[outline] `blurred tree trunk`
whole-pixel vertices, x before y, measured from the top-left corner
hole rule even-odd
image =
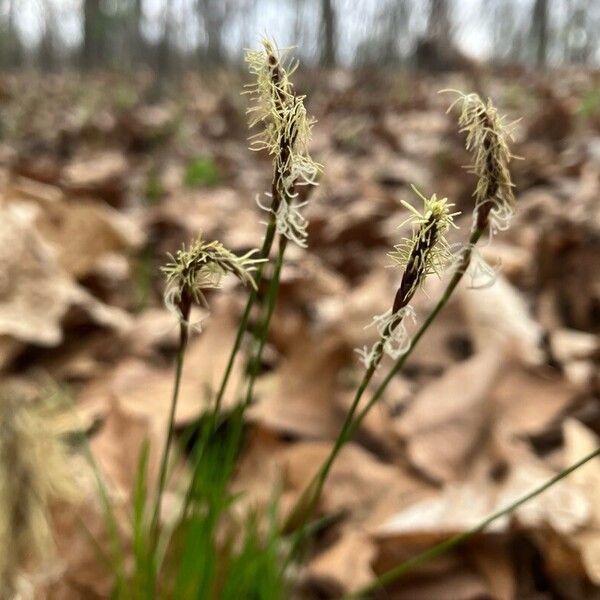
[[[564,50],[565,60],[572,63],[581,64],[586,64],[593,55],[598,42],[597,29],[597,23],[594,23],[594,14],[590,7],[590,2],[586,0],[578,2],[568,2],[568,9],[567,24],[565,28],[565,39]]]
[[[382,65],[391,65],[398,64],[401,59],[401,55],[399,47],[399,41],[406,39],[409,30],[408,26],[410,18],[410,12],[412,8],[408,2],[395,0],[391,4],[387,6],[385,12],[381,16],[383,28],[382,26],[381,56],[380,59]]]
[[[131,16],[130,34],[131,36],[131,56],[134,63],[140,62],[144,62],[145,53],[144,50],[144,40],[142,32],[142,25],[143,13],[142,0],[134,0]]]
[[[4,0],[0,5],[2,12],[7,14],[6,22],[2,24],[1,56],[0,63],[5,67],[18,67],[22,66],[24,57],[24,50],[16,26],[16,0]],[[5,7],[6,3],[9,6]]]
[[[83,5],[83,33],[82,56],[82,66],[87,69],[97,66],[101,61],[102,55],[104,50],[103,45],[103,39],[104,27],[103,16],[100,3],[100,0],[84,0]]]
[[[332,0],[321,0],[321,65],[328,67],[332,67],[336,65],[336,18]]]
[[[431,0],[427,28],[427,34],[430,39],[436,39],[439,46],[451,47],[451,23],[449,13],[449,7],[448,0]]]
[[[171,46],[172,24],[172,0],[166,0],[165,4],[163,32],[157,48],[157,69],[158,73],[163,74],[168,73],[170,65]]]
[[[531,34],[532,41],[535,45],[535,63],[538,68],[542,68],[546,66],[547,60],[548,38],[548,17],[549,5],[548,0],[535,0],[532,13]]]
[[[206,39],[206,43],[205,47],[201,49],[201,58],[205,64],[212,66],[220,65],[224,60],[224,56],[222,35],[222,31],[228,15],[228,3],[224,0],[198,0],[199,10],[203,23]]]
[[[57,65],[57,61],[55,44],[56,34],[56,18],[54,12],[53,7],[48,0],[43,0],[42,5],[44,12],[44,30],[37,49],[37,59],[40,66],[44,71],[51,71],[55,69]]]
[[[415,52],[415,61],[418,68],[431,71],[447,70],[458,66],[461,61],[461,55],[454,46],[453,39],[453,30],[450,15],[450,8],[448,0],[430,0],[426,32],[425,36],[418,40]]]

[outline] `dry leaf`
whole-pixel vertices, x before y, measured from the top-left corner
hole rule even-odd
[[[129,326],[130,320],[126,313],[102,303],[73,281],[59,266],[54,251],[42,238],[33,225],[39,209],[32,204],[12,203],[8,205],[0,205],[2,224],[0,228],[0,239],[3,250],[0,261],[3,265],[5,281],[0,284],[0,333],[6,334],[25,342],[46,346],[56,346],[62,341],[61,321],[71,307],[80,306],[99,324],[124,331]]]
[[[339,369],[346,362],[348,353],[346,346],[335,335],[321,336],[308,332],[301,338],[296,338],[289,354],[272,374],[262,377],[256,387],[256,401],[249,411],[249,417],[265,427],[278,431],[305,437],[330,438],[337,435],[343,416],[336,414],[334,400],[336,392]]]
[[[591,581],[600,586],[600,458],[596,457],[570,475],[570,480],[573,485],[582,492],[590,503],[591,511],[590,517],[584,529],[569,537],[570,541],[579,549],[585,569]],[[600,447],[600,440],[597,435],[578,421],[569,418],[565,423],[563,428],[565,440],[564,460],[566,465],[571,465]]]
[[[348,530],[341,533],[340,538],[324,551],[311,561],[307,568],[307,575],[309,579],[332,594],[339,595],[354,592],[371,582],[374,574],[370,565],[376,554],[375,546],[367,534],[359,531]]]
[[[412,464],[434,480],[443,481],[452,481],[464,474],[468,468],[469,462],[479,445],[484,444],[490,425],[491,407],[489,394],[501,367],[501,357],[495,349],[481,352],[467,360],[452,366],[438,379],[423,388],[406,410],[397,420],[396,430],[406,443],[408,457]]]
[[[473,341],[477,349],[484,349],[492,345],[507,347],[525,364],[533,365],[543,364],[544,356],[540,349],[540,344],[543,332],[540,326],[532,317],[522,296],[501,274],[497,274],[494,284],[486,289],[469,289],[465,284],[459,287],[457,294],[465,314]]]

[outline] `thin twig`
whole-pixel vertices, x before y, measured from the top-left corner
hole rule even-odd
[[[379,576],[374,582],[362,588],[357,592],[346,597],[347,600],[356,600],[361,599],[415,570],[419,566],[449,551],[482,531],[496,520],[511,513],[521,506],[542,493],[594,458],[600,455],[600,447],[575,463],[563,470],[533,490],[512,503],[489,516],[471,528],[448,539],[420,553],[396,567]]]

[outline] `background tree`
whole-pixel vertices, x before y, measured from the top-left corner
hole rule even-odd
[[[321,0],[321,65],[328,67],[333,67],[336,63],[336,40],[337,32],[336,15],[332,0]]]
[[[535,56],[535,63],[538,68],[546,67],[548,50],[549,6],[548,0],[535,0],[532,11],[531,28],[531,38],[534,46]]]

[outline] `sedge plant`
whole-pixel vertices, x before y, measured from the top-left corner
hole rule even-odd
[[[175,315],[179,322],[179,342],[176,357],[176,364],[172,399],[168,418],[166,438],[161,456],[155,501],[151,525],[151,539],[157,539],[163,493],[165,488],[170,451],[173,439],[175,419],[183,368],[185,352],[188,344],[190,329],[190,318],[192,306],[198,304],[204,307],[208,306],[205,295],[206,290],[219,288],[225,275],[232,274],[242,282],[255,288],[256,284],[251,272],[265,261],[260,258],[254,258],[256,250],[239,257],[227,249],[219,241],[205,242],[201,236],[190,247],[179,250],[166,266],[162,269],[166,276],[165,304]]]
[[[467,134],[467,147],[475,150],[475,162],[472,170],[478,177],[478,184],[474,195],[476,200],[472,230],[469,244],[461,253],[456,271],[434,309],[415,335],[406,351],[396,362],[374,393],[369,402],[357,416],[353,424],[353,429],[357,428],[375,403],[380,399],[390,381],[403,366],[416,345],[448,301],[452,293],[469,267],[474,254],[474,246],[486,231],[491,235],[507,227],[514,210],[514,198],[507,165],[510,155],[505,138],[492,134],[501,121],[489,101],[486,105],[475,95],[466,96],[460,95],[458,101],[463,103],[459,123]],[[354,593],[348,599],[368,598],[385,586],[412,572],[422,565],[450,551],[484,530],[499,518],[512,514],[518,508],[544,492],[590,461],[600,456],[600,448],[596,448],[537,487],[484,519],[466,531],[459,533],[420,553],[377,577],[373,582]],[[498,181],[490,179],[493,173]]]
[[[124,576],[124,563],[118,568],[115,597],[149,599],[157,597],[251,598],[278,600],[289,596],[285,570],[280,567],[292,560],[311,530],[310,521],[336,459],[444,307],[465,275],[473,279],[482,273],[492,276],[476,249],[477,242],[506,228],[514,211],[515,202],[510,174],[510,130],[489,99],[486,103],[474,94],[460,94],[450,108],[460,104],[459,128],[466,134],[466,147],[474,155],[471,170],[477,178],[472,225],[468,242],[455,252],[445,239],[454,222],[453,205],[444,198],[428,196],[413,188],[423,205],[421,211],[404,202],[409,214],[410,235],[393,248],[389,258],[404,270],[389,311],[374,318],[379,338],[372,347],[358,351],[366,368],[350,408],[329,454],[286,518],[283,527],[278,527],[274,501],[266,534],[259,526],[260,518],[255,512],[240,520],[231,509],[239,498],[230,492],[230,483],[238,461],[246,407],[250,404],[278,293],[286,248],[290,241],[305,247],[308,226],[297,191],[299,185],[314,184],[320,170],[307,151],[313,120],[307,116],[303,97],[295,93],[290,78],[296,65],[288,63],[272,42],[264,40],[260,50],[246,52],[246,59],[255,81],[247,90],[254,102],[249,110],[250,126],[260,130],[252,139],[252,149],[266,150],[272,159],[273,173],[268,205],[258,204],[269,213],[261,249],[238,257],[217,241],[207,242],[201,238],[172,257],[163,270],[167,278],[165,303],[178,319],[179,330],[172,398],[148,527],[146,519],[149,501],[148,446],[142,448],[133,494],[132,527],[133,576]],[[161,524],[161,512],[174,438],[175,420],[186,350],[192,328],[191,315],[193,305],[207,306],[205,291],[219,288],[224,275],[233,275],[251,288],[223,377],[215,396],[213,412],[200,419],[188,449],[191,469],[183,491],[184,501],[175,521],[167,526]],[[278,245],[250,363],[245,400],[233,409],[227,420],[219,420],[223,396],[243,340],[272,248],[278,236]],[[428,550],[387,573],[358,593],[361,598],[483,530],[489,523],[537,495],[598,454],[600,448],[532,492],[474,527]],[[435,307],[411,338],[407,325],[416,318],[410,303],[429,275],[441,275],[450,264],[455,269]],[[361,402],[386,353],[395,361],[363,407]],[[283,556],[282,532],[294,530]]]
[[[473,223],[468,243],[453,256],[443,235],[453,224],[453,215],[445,199],[424,198],[424,212],[420,213],[411,207],[413,226],[413,236],[394,248],[393,260],[406,268],[391,311],[374,319],[378,325],[379,339],[370,351],[365,349],[359,351],[366,369],[340,431],[329,454],[289,514],[286,523],[286,528],[303,527],[315,508],[335,459],[374,405],[379,401],[393,377],[400,370],[418,342],[448,301],[470,266],[475,246],[486,231],[491,235],[507,227],[514,210],[514,193],[508,165],[512,157],[509,149],[510,131],[489,99],[486,104],[475,94],[466,95],[459,93],[459,97],[451,106],[462,103],[459,125],[461,131],[466,133],[466,148],[474,154],[471,170],[477,178]],[[427,275],[440,272],[450,262],[455,263],[455,272],[436,306],[411,340],[402,325],[408,314],[412,315],[408,303]],[[360,412],[360,402],[386,350],[398,360]]]
[[[246,61],[255,81],[247,86],[252,105],[248,110],[250,129],[258,128],[258,132],[251,137],[251,149],[257,151],[267,151],[272,160],[272,176],[271,191],[266,194],[269,204],[258,203],[269,215],[259,257],[268,260],[277,232],[280,236],[279,252],[268,292],[268,304],[259,327],[259,339],[254,358],[251,359],[248,398],[252,393],[253,385],[264,344],[263,335],[268,329],[279,284],[279,278],[288,238],[304,247],[307,234],[307,222],[301,212],[303,204],[299,202],[296,187],[300,185],[314,185],[321,166],[313,161],[307,149],[314,121],[307,114],[304,105],[304,96],[296,95],[290,78],[298,65],[292,61],[286,61],[286,51],[279,52],[274,43],[267,39],[263,39],[261,49],[246,51]],[[257,299],[258,287],[264,273],[264,265],[260,265],[255,272],[255,283],[247,300],[219,389],[216,394],[214,412],[218,415],[235,361],[247,329],[251,311]]]

